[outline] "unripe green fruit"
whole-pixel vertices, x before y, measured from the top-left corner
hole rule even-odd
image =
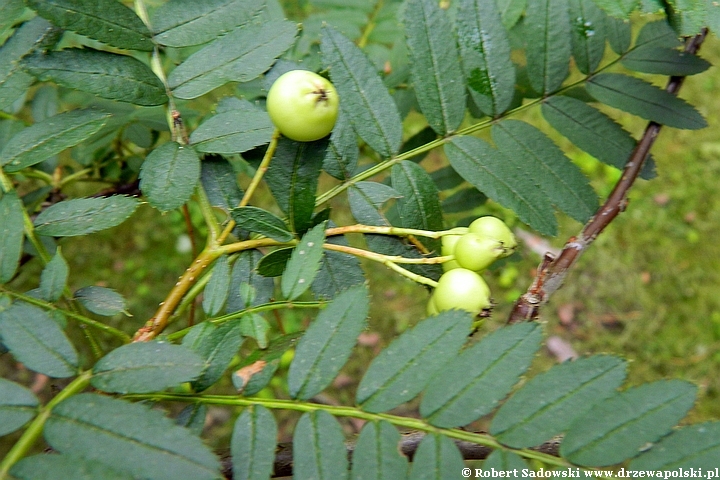
[[[461,237],[469,231],[467,227],[457,227],[450,230],[450,232],[455,232],[457,233],[445,235],[441,237],[441,252],[442,256],[454,255],[454,249],[457,242]],[[460,265],[454,259],[446,262],[442,263],[443,270],[448,271],[456,268],[460,268]]]
[[[490,297],[490,291],[488,286],[479,274],[470,270],[462,268],[457,268],[444,273],[440,278],[432,297],[434,306],[438,311],[442,311],[452,309],[459,309],[467,311],[473,315],[479,314],[482,310],[491,306]]]
[[[480,235],[476,233],[469,232],[463,236],[456,242],[454,252],[456,262],[463,268],[479,272],[485,269],[504,254],[504,250],[503,246],[498,240]]]
[[[511,255],[517,246],[517,240],[512,232],[503,221],[495,217],[489,216],[485,216],[477,219],[470,224],[469,231],[498,241],[502,244],[503,250],[501,257],[505,257]]]
[[[339,99],[335,88],[331,82],[317,74],[303,70],[294,70],[281,75],[273,84],[268,92],[266,106],[269,115],[276,128],[285,136],[296,141],[306,142],[318,140],[326,136],[332,131],[338,115]]]
[[[426,312],[428,316],[437,315],[439,312],[434,302],[434,295],[431,295],[428,301],[426,309]]]

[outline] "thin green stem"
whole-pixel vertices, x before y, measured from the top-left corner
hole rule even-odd
[[[5,457],[0,464],[0,480],[5,480],[9,478],[9,471],[13,465],[25,456],[35,443],[42,433],[44,426],[50,415],[53,408],[66,399],[80,392],[86,388],[92,376],[90,370],[82,373],[66,387],[45,406],[40,409],[39,413],[30,424],[21,437],[14,445]]]
[[[429,286],[433,288],[437,288],[438,282],[418,274],[416,274],[402,267],[391,261],[387,260],[382,263],[392,270],[414,281],[414,282]]]
[[[454,259],[454,256],[425,257],[417,258],[410,258],[393,255],[386,255],[367,250],[349,246],[326,243],[322,247],[328,250],[344,253],[367,259],[381,263],[390,262],[404,264],[434,264],[443,263]]]
[[[14,187],[12,182],[1,168],[0,169],[0,188],[1,188],[3,192],[10,192],[14,190]]]
[[[41,242],[37,236],[35,231],[34,226],[30,217],[25,209],[23,209],[23,214],[25,234],[28,239],[35,249],[40,257],[44,266],[50,261],[51,257],[44,245]]]

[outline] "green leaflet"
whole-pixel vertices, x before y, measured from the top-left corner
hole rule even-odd
[[[22,253],[24,233],[24,208],[22,202],[18,197],[15,191],[3,193],[0,199],[0,284],[10,281],[14,277]]]
[[[61,253],[60,247],[58,247],[56,252],[52,259],[47,264],[41,273],[40,284],[40,292],[43,299],[53,302],[57,301],[62,295],[65,288],[69,271],[68,265]]]
[[[274,283],[272,278],[266,278],[260,275],[257,271],[257,267],[263,255],[257,250],[248,250],[241,252],[234,264],[231,275],[232,279],[230,289],[230,293],[226,305],[226,312],[231,313],[245,309],[250,306],[253,306],[268,302],[274,293]]]
[[[94,94],[102,98],[144,106],[162,105],[167,102],[165,88],[159,78],[152,72],[148,66],[133,57],[85,48],[70,48],[60,51],[54,51],[43,54],[34,54],[23,59],[21,63],[23,69],[42,81],[52,81],[60,85]]]
[[[161,5],[152,13],[151,20],[155,41],[162,45],[173,47],[183,47],[204,44],[252,20],[265,5],[265,1],[245,0],[174,0]]]
[[[517,454],[513,452],[500,449],[496,449],[489,455],[483,463],[483,471],[488,473],[491,476],[494,468],[495,471],[508,471],[516,469],[519,471],[528,468],[528,464]]]
[[[348,476],[348,462],[343,433],[337,421],[329,413],[320,410],[303,414],[295,427],[293,438],[293,472],[294,478],[326,480],[346,480]]]
[[[112,351],[99,360],[93,368],[93,376],[90,383],[96,388],[107,392],[124,393],[143,393],[163,390],[169,387],[173,387],[192,380],[199,376],[204,366],[203,359],[187,347],[160,342],[139,342],[124,345]]]
[[[312,282],[317,274],[324,251],[323,246],[326,224],[323,222],[309,230],[301,239],[293,251],[284,271],[281,281],[281,289],[284,296],[289,300],[294,300],[310,288]]]
[[[224,307],[228,297],[231,279],[231,274],[228,255],[224,255],[217,259],[210,275],[211,276],[204,290],[202,306],[206,314],[210,317],[218,315]]]
[[[575,464],[586,466],[603,466],[614,465],[634,456],[647,443],[654,442],[671,431],[672,427],[684,417],[695,402],[697,387],[691,383],[678,380],[655,381],[631,388],[608,398],[593,407],[575,420],[569,429],[561,445],[560,454]]]
[[[318,394],[332,382],[349,357],[358,336],[366,326],[366,319],[369,308],[368,291],[364,284],[349,289],[339,294],[326,308],[322,310],[300,340],[297,346],[294,358],[290,366],[288,376],[288,387],[291,397],[306,400]]]
[[[346,113],[340,108],[335,125],[330,136],[330,140],[323,163],[323,169],[329,174],[338,179],[343,180],[351,177],[353,172],[356,168],[359,155],[359,148],[356,141],[356,134]]]
[[[278,368],[281,358],[286,351],[292,348],[296,345],[298,338],[302,336],[303,332],[296,332],[291,334],[278,337],[269,342],[268,346],[265,350],[257,349],[242,360],[237,371],[232,375],[233,384],[239,393],[248,396],[253,395],[264,388],[270,381]],[[253,366],[257,361],[263,361],[265,364],[260,371],[254,371]],[[252,371],[252,375],[246,376],[240,375],[246,366]]]
[[[286,21],[274,20],[258,24],[248,24],[219,38],[192,55],[169,74],[168,83],[175,96],[184,99],[196,98],[231,81],[238,82],[246,82],[255,78],[270,68],[274,61],[293,44],[297,30],[296,24]]]
[[[704,468],[707,472],[717,468],[717,460],[720,456],[720,422],[712,421],[682,427],[675,430],[655,444],[648,450],[642,453],[630,463],[629,470],[674,470],[680,468]]]
[[[410,68],[417,101],[430,126],[440,135],[444,135],[457,129],[464,117],[465,109],[465,85],[459,60],[459,54],[451,23],[445,11],[439,8],[435,0],[408,0],[405,5],[404,14],[404,23],[410,60]]]
[[[20,428],[36,415],[39,402],[35,395],[28,388],[0,377],[0,435],[6,435]]]
[[[194,191],[200,177],[200,160],[194,149],[188,146],[183,146],[176,142],[171,141],[163,144],[148,155],[141,168],[140,175],[140,188],[147,198],[149,203],[163,212],[175,209],[186,203]]]
[[[627,18],[632,11],[637,7],[639,0],[592,0],[610,15],[616,17],[623,18]]]
[[[100,461],[85,459],[74,455],[62,454],[51,454],[42,453],[24,458],[11,468],[11,477],[23,480],[30,480],[44,478],[64,478],[76,480],[95,480],[101,478],[105,480],[132,480],[133,476],[128,473],[119,471]]]
[[[604,24],[606,30],[608,43],[613,51],[619,55],[624,53],[629,49],[631,41],[631,29],[629,21],[625,21],[622,19],[606,16]]]
[[[250,313],[240,318],[240,332],[243,336],[253,338],[256,342],[259,348],[264,349],[268,347],[268,330],[270,330],[270,326],[267,320],[257,313]]]
[[[201,163],[201,171],[200,180],[210,203],[213,207],[217,207],[227,212],[238,205],[242,199],[243,193],[239,187],[237,181],[237,177],[233,168],[228,161],[219,156],[206,156]]]
[[[669,48],[659,47],[649,47],[636,49],[631,51],[622,58],[622,65],[631,70],[645,73],[666,75],[687,76],[698,74],[708,69],[712,65],[705,60],[694,55]]]
[[[330,66],[330,75],[341,99],[341,107],[350,118],[354,129],[363,140],[383,157],[388,157],[397,153],[402,140],[402,123],[395,104],[373,66],[363,52],[349,40],[333,28],[325,27],[322,32],[321,50],[323,62]]]
[[[4,146],[0,154],[0,165],[5,165],[4,170],[8,172],[14,172],[39,163],[54,155],[87,139],[97,132],[106,124],[110,117],[109,113],[94,109],[80,109],[66,112],[49,117],[22,130],[13,136]]]
[[[526,52],[528,76],[533,89],[539,94],[549,94],[558,89],[568,75],[571,52],[571,41],[570,24],[567,8],[567,0],[530,0],[525,14],[525,32],[527,47]]]
[[[288,229],[284,221],[266,210],[257,207],[247,206],[232,209],[231,214],[238,226],[247,230],[258,233],[267,237],[272,238],[280,242],[288,242],[293,240],[294,236]]]
[[[181,410],[175,419],[175,423],[188,429],[199,437],[204,429],[207,413],[207,406],[204,404],[196,403],[194,404],[190,404]]]
[[[160,412],[152,409],[148,406],[96,394],[84,393],[72,397],[60,403],[53,409],[44,431],[45,439],[52,448],[60,453],[73,455],[86,459],[99,461],[133,477],[173,480],[180,478],[191,478],[199,480],[214,480],[220,476],[218,459],[202,441],[188,430],[175,424]]]
[[[273,464],[275,456],[276,442],[278,428],[272,413],[261,405],[247,407],[237,419],[234,426],[231,442],[231,451],[233,466],[233,479],[241,480],[259,478],[269,478],[273,471]]]
[[[403,480],[407,478],[408,470],[408,459],[400,453],[398,448],[401,438],[396,428],[386,420],[377,422],[367,422],[363,427],[357,440],[353,454],[351,476],[352,480],[371,480],[375,479],[382,480]]]
[[[509,106],[514,96],[515,76],[515,69],[510,56],[511,51],[507,33],[500,20],[500,15],[494,3],[482,0],[463,0],[459,3],[457,20],[458,38],[462,55],[462,63],[469,91],[475,104],[485,113],[490,116],[496,116],[504,112]],[[508,2],[507,8],[511,8],[513,2]]]
[[[285,269],[287,263],[295,247],[286,247],[274,250],[263,257],[259,263],[257,269],[259,274],[265,277],[276,277],[281,276]]]
[[[198,336],[194,338],[186,337],[183,341],[183,346],[187,345],[204,359],[202,373],[193,380],[192,386],[195,391],[203,391],[217,382],[222,376],[233,358],[237,353],[244,339],[241,333],[240,321],[234,320],[218,325],[200,327]]]
[[[470,330],[471,319],[469,314],[463,311],[450,310],[422,321],[396,339],[373,360],[358,386],[356,400],[363,410],[374,412],[382,412],[387,411],[413,398],[424,389],[432,377],[451,359],[456,357]]]
[[[496,4],[502,19],[502,23],[508,30],[515,26],[525,9],[526,8],[527,0],[497,0]]]
[[[274,127],[266,112],[256,109],[251,110],[235,110],[219,113],[205,120],[190,136],[190,140],[194,148],[200,152],[227,154],[241,153],[260,145],[268,144],[273,134]]]
[[[57,323],[42,310],[37,307],[22,303],[15,303],[10,307],[0,312],[0,336],[4,345],[8,348],[17,361],[21,362],[29,369],[54,378],[64,378],[74,376],[77,372],[79,358],[75,349]]]
[[[343,291],[351,287],[365,283],[365,276],[359,260],[356,256],[344,253],[334,251],[326,250],[321,260],[321,266],[310,288],[317,299],[329,299],[334,298]],[[347,246],[348,243],[343,236],[334,236],[327,239],[325,243],[343,245]]]
[[[74,294],[74,298],[78,300],[82,305],[90,311],[99,315],[106,316],[112,316],[121,313],[125,313],[125,300],[120,294],[110,288],[95,286],[89,286],[78,289]]]
[[[657,87],[640,79],[620,74],[605,73],[595,76],[588,81],[586,88],[591,95],[603,103],[627,112],[664,125],[684,129],[700,129],[706,127],[707,123],[697,110],[683,100]]]
[[[151,33],[133,10],[114,0],[27,0],[28,6],[33,9],[41,16],[51,21],[56,25],[64,29],[73,31],[115,47],[123,49],[147,51],[152,51],[154,46],[151,39]]]
[[[18,17],[22,14],[25,9],[25,5],[23,0],[7,0],[0,4],[0,34],[13,25]]]
[[[572,53],[578,68],[582,73],[589,74],[596,70],[604,54],[606,37],[605,32],[605,14],[590,0],[570,0],[568,5],[572,39]]]
[[[411,467],[409,477],[412,480],[443,480],[457,477],[457,472],[462,472],[465,466],[462,456],[452,440],[446,436],[435,434],[426,434],[423,438],[415,453]]]

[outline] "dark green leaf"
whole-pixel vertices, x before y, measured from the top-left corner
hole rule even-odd
[[[381,226],[390,224],[378,213],[379,208],[387,201],[394,198],[398,198],[402,195],[391,187],[377,182],[361,181],[350,187],[349,192],[349,201],[351,210],[357,221],[364,224]]]
[[[203,370],[204,365],[202,359],[195,353],[187,347],[159,342],[138,342],[121,346],[107,354],[94,365],[91,383],[97,389],[108,392],[121,393],[143,393],[163,390],[197,378]]]
[[[42,310],[36,307],[21,303],[17,303],[0,312],[0,335],[3,343],[17,360],[25,365],[28,369],[56,378],[63,378],[73,376],[77,373],[78,361],[78,354],[57,323]]]
[[[592,0],[610,15],[616,17],[624,19],[628,17],[631,12],[635,9],[639,1],[640,0]]]
[[[437,190],[434,183],[427,172],[418,164],[408,161],[402,161],[392,167],[391,174],[392,187],[398,192],[400,196],[396,203],[402,227],[434,231],[443,230],[443,219]],[[439,250],[439,241],[430,239],[421,239],[429,250]]]
[[[99,315],[106,316],[111,316],[125,312],[125,300],[120,294],[113,290],[108,288],[96,286],[89,286],[78,289],[74,294],[74,298],[78,300],[82,305],[90,311]]]
[[[591,78],[587,83],[587,90],[593,97],[606,104],[649,120],[668,126],[685,129],[698,129],[706,127],[707,123],[697,110],[683,100],[655,86],[640,79],[620,74],[604,73]]]
[[[31,391],[23,386],[0,377],[0,436],[6,435],[20,428],[30,420],[38,413],[37,408],[39,401]],[[0,318],[2,318],[2,312],[0,312]]]
[[[586,221],[594,214],[598,207],[597,196],[590,186],[588,180],[582,173],[545,134],[535,127],[527,123],[515,120],[507,120],[493,126],[492,137],[498,148],[510,157],[522,159],[526,166],[525,172],[536,182],[555,207],[566,213],[581,223]]]
[[[456,357],[470,330],[471,319],[469,314],[456,310],[450,310],[422,321],[413,328],[404,333],[394,341],[372,361],[357,389],[356,401],[364,410],[372,412],[381,412],[389,410],[413,398],[422,391],[430,380],[443,366],[450,359]]]
[[[514,211],[522,221],[543,234],[556,235],[557,223],[549,200],[528,175],[525,159],[509,156],[480,139],[468,136],[461,136],[451,140],[444,148],[452,167],[467,181],[477,188],[489,198]]]
[[[212,271],[211,276],[204,290],[202,306],[206,314],[210,317],[216,316],[224,307],[228,297],[231,279],[230,270],[229,259],[225,254],[216,261]]]
[[[676,470],[680,468],[704,468],[706,474],[717,468],[717,460],[720,456],[720,422],[713,421],[682,427],[665,437],[631,462],[628,470]]]
[[[96,50],[71,48],[63,50],[29,56],[22,60],[22,67],[41,81],[52,81],[62,86],[87,92],[103,98],[145,106],[162,105],[168,101],[163,84],[147,65],[132,57]]]
[[[451,23],[446,14],[434,0],[407,0],[404,10],[404,23],[410,60],[410,66],[413,85],[418,103],[430,126],[440,135],[444,135],[457,129],[464,117],[465,107],[465,85],[459,59],[459,54]]]
[[[500,449],[496,449],[489,455],[483,463],[483,471],[488,472],[491,477],[494,470],[495,472],[502,471],[508,472],[514,470],[521,472],[528,468],[528,464],[517,454],[513,452]]]
[[[48,236],[74,236],[83,235],[113,227],[120,224],[134,212],[139,203],[135,198],[119,195],[118,196],[74,199],[60,202],[51,206],[39,214],[34,223],[38,234]]]
[[[605,114],[581,101],[567,96],[556,96],[546,100],[542,106],[542,113],[546,120],[559,132],[580,148],[601,161],[622,170],[635,147],[636,142],[629,133]],[[643,178],[650,178],[654,176],[652,168],[652,157],[648,157],[641,174]]]
[[[632,50],[622,58],[622,65],[631,70],[645,73],[666,75],[687,76],[703,72],[709,68],[711,64],[705,60],[691,54],[673,49],[661,47],[650,47]]]
[[[168,83],[175,96],[184,99],[196,98],[231,81],[238,82],[247,82],[257,77],[270,68],[275,59],[293,44],[297,30],[296,24],[282,20],[272,20],[261,24],[251,23],[236,29],[214,41],[192,55],[175,69],[168,77]]]
[[[514,95],[515,69],[510,57],[510,46],[506,31],[500,20],[500,15],[494,1],[476,0],[462,0],[458,6],[457,28],[464,72],[473,101],[487,115],[496,116],[502,113],[509,107]]]
[[[617,357],[605,356],[595,356],[555,366],[547,372],[536,376],[511,397],[499,410],[492,421],[490,432],[504,444],[516,448],[521,448],[535,446],[566,430],[575,418],[583,414],[595,404],[614,394],[625,378],[626,363]]]
[[[252,338],[255,340],[259,348],[264,349],[268,347],[267,331],[271,328],[266,319],[256,313],[250,313],[242,316],[240,320],[240,333],[244,336]]]
[[[468,212],[486,203],[487,197],[476,189],[471,187],[459,190],[447,198],[442,201],[441,206],[443,212],[448,213]]]
[[[288,375],[288,387],[291,397],[306,400],[316,395],[329,385],[346,362],[356,342],[358,336],[365,327],[369,306],[368,291],[364,284],[343,291],[324,309],[319,314],[299,342]]]
[[[605,48],[605,14],[590,0],[570,0],[568,4],[572,38],[572,50],[576,65],[582,73],[589,74],[596,70],[603,56]]]
[[[323,161],[323,169],[329,174],[338,179],[343,180],[351,176],[357,165],[359,154],[359,149],[357,143],[356,134],[346,113],[341,108],[338,113],[338,116],[330,137],[330,143],[327,149],[325,157]]]
[[[276,240],[280,242],[289,242],[295,237],[288,229],[284,221],[271,213],[261,208],[250,206],[234,208],[231,212],[232,217],[240,227]]]
[[[629,49],[631,42],[631,27],[629,21],[623,19],[606,16],[605,19],[605,26],[608,42],[613,51],[619,55],[624,53]]]
[[[312,216],[315,206],[315,198],[318,180],[328,145],[328,139],[311,142],[296,142],[282,137],[279,142],[275,154],[269,168],[264,177],[280,207],[287,215],[296,233],[302,234],[313,225]]]
[[[153,45],[150,32],[142,21],[132,10],[116,0],[27,0],[28,6],[33,9],[41,16],[51,21],[56,25],[64,29],[73,31],[112,46],[123,49],[147,51],[153,51]]]
[[[231,451],[233,468],[232,472],[234,480],[269,478],[273,472],[273,468],[278,430],[276,422],[271,412],[262,406],[258,405],[245,408],[235,423],[231,441]]]
[[[19,262],[23,247],[24,227],[24,208],[22,202],[14,191],[3,193],[0,199],[0,284],[8,282],[14,277]]]
[[[92,109],[74,110],[59,114],[29,126],[12,137],[4,146],[0,155],[0,165],[6,165],[5,170],[9,172],[14,172],[41,162],[54,155],[87,139],[103,127],[110,117],[108,113]]]
[[[677,0],[671,3],[663,4],[667,17],[668,21],[672,27],[679,36],[692,36],[698,34],[702,27],[706,25],[706,17],[707,11],[718,7],[717,3],[709,3],[703,0]]]
[[[306,291],[310,286],[318,272],[323,254],[323,244],[325,236],[325,223],[323,222],[310,230],[303,236],[291,255],[281,280],[281,289],[283,294],[288,300],[292,300],[296,298]]]
[[[434,434],[427,434],[423,438],[414,455],[409,477],[410,480],[442,480],[452,478],[457,478],[458,472],[462,472],[465,467],[462,456],[452,440],[445,436]]]
[[[312,291],[316,298],[323,298],[327,299],[334,298],[341,292],[346,289],[365,282],[365,277],[359,261],[356,256],[344,253],[334,251],[326,250],[322,258],[320,268],[311,286]],[[348,243],[343,236],[336,236],[328,238],[326,243],[342,245],[348,246]]]
[[[265,1],[243,0],[174,0],[163,4],[152,13],[151,20],[155,40],[162,45],[174,47],[182,47],[202,44],[210,41],[250,21],[264,7]]]
[[[370,147],[384,157],[388,157],[397,153],[402,140],[402,123],[395,104],[370,61],[359,48],[344,36],[332,28],[324,27],[322,37],[321,50],[324,63],[330,66],[330,75],[341,99],[341,107],[350,118],[355,131]]]
[[[175,419],[175,423],[188,429],[197,436],[201,435],[204,429],[208,410],[207,405],[200,403],[194,403],[188,405],[184,408],[180,412]]]
[[[526,56],[527,60],[527,70],[532,88],[540,94],[548,94],[558,89],[568,75],[571,52],[571,33],[566,0],[535,0],[529,2],[525,16],[524,31],[527,48]]]
[[[448,165],[431,172],[431,177],[439,190],[449,190],[459,186],[464,182],[464,179],[454,170],[452,166]]]
[[[378,422],[368,422],[363,426],[354,449],[351,476],[352,480],[403,480],[407,478],[408,470],[408,459],[400,453],[398,446],[401,438],[396,428],[388,422],[384,421]]]
[[[152,151],[143,162],[140,173],[140,188],[151,205],[164,212],[180,207],[187,202],[194,191],[200,177],[200,160],[193,147],[183,146],[176,142],[171,141],[164,144]]]
[[[276,277],[281,276],[285,269],[287,263],[295,247],[288,247],[286,248],[280,248],[269,253],[263,257],[258,266],[257,270],[260,275],[267,277]]]
[[[433,378],[425,391],[420,407],[420,414],[435,426],[449,428],[466,425],[494,410],[528,368],[540,346],[542,338],[542,329],[536,324],[523,323],[497,330],[456,357]]]
[[[669,25],[665,19],[646,23],[641,29],[637,36],[633,50],[648,48],[668,48],[673,49],[682,45],[677,35]]]
[[[697,387],[691,383],[678,380],[669,380],[650,383],[629,389],[604,400],[576,419],[570,427],[561,445],[560,454],[575,464],[586,466],[601,466],[614,465],[634,456],[649,442],[653,442],[665,435],[685,416],[695,401]]]
[[[274,283],[272,278],[267,278],[260,275],[257,271],[257,266],[263,255],[257,250],[246,250],[241,253],[233,266],[231,287],[226,307],[226,311],[230,313],[242,310],[246,308],[268,302],[273,295],[274,291]]]
[[[12,478],[22,480],[33,480],[55,478],[63,478],[77,480],[94,480],[98,479],[109,480],[132,480],[133,476],[128,473],[118,471],[99,461],[80,458],[73,455],[43,453],[24,458],[15,465],[11,471]]]
[[[129,473],[134,478],[146,478],[174,480],[181,478],[203,479],[214,480],[220,476],[218,459],[202,441],[188,430],[175,424],[160,412],[145,405],[132,403],[102,395],[85,393],[73,396],[57,405],[53,410],[44,430],[45,439],[52,448],[59,452],[102,462],[120,471]]]
[[[303,414],[296,426],[293,438],[293,472],[294,478],[303,479],[330,480],[345,480],[348,476],[348,462],[342,430],[336,420],[325,411],[320,410]]]
[[[243,193],[239,187],[237,181],[237,175],[228,161],[221,157],[217,156],[210,156],[210,158],[205,158],[201,163],[201,175],[200,179],[209,201],[212,206],[220,208],[227,212],[238,205],[242,199]]]
[[[202,373],[192,384],[194,391],[201,391],[207,389],[220,379],[233,358],[237,353],[243,340],[240,330],[240,321],[234,320],[223,324],[218,327],[207,327],[203,329],[197,339],[189,346],[204,359],[204,365],[201,369]],[[182,345],[186,345],[185,340]]]
[[[43,270],[41,274],[40,285],[40,292],[43,299],[53,302],[58,300],[62,295],[66,285],[68,274],[68,265],[62,255],[59,247],[53,257]]]
[[[241,393],[248,396],[253,395],[260,391],[270,382],[278,367],[282,356],[297,343],[298,338],[302,336],[303,332],[297,332],[286,335],[273,339],[269,344],[266,350],[256,350],[241,361],[239,370],[233,374],[233,383],[236,388]],[[253,373],[245,377],[239,374],[239,372],[244,372],[246,368]],[[260,367],[259,371],[254,367]]]
[[[224,154],[231,154],[242,153],[255,147],[269,143],[273,133],[274,127],[266,112],[256,109],[251,110],[234,110],[217,114],[204,121],[190,136],[190,140],[196,150],[200,152],[208,152]]]

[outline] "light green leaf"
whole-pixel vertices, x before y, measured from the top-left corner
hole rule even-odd
[[[683,100],[657,87],[638,78],[627,76],[622,74],[604,73],[591,78],[587,83],[586,88],[591,95],[603,103],[627,112],[664,125],[684,129],[700,129],[706,127],[707,123],[697,110]]]
[[[11,138],[4,146],[0,154],[0,165],[5,165],[5,171],[14,172],[41,162],[54,155],[87,139],[102,128],[110,117],[109,113],[93,109],[82,109],[65,112],[45,119],[22,130]]]
[[[398,446],[401,439],[400,435],[395,427],[387,421],[367,422],[363,427],[357,440],[353,454],[351,476],[352,480],[403,480],[407,478],[408,470],[408,459],[400,453]]]
[[[606,356],[594,356],[555,366],[548,371],[533,378],[504,403],[493,419],[490,431],[503,444],[516,448],[522,448],[535,446],[565,431],[573,421],[597,403],[614,394],[626,377],[626,362],[616,357]]]
[[[155,41],[162,45],[173,47],[183,47],[204,44],[252,20],[265,5],[265,1],[249,0],[174,0],[160,5],[151,16],[151,22]]]
[[[119,195],[108,197],[84,198],[63,201],[53,205],[39,214],[34,222],[38,234],[48,236],[74,236],[83,235],[117,226],[130,216],[135,210],[139,203],[135,198]]]
[[[500,15],[494,1],[476,0],[463,0],[459,2],[457,22],[458,37],[462,55],[462,63],[471,96],[477,107],[489,116],[496,116],[504,112],[509,106],[514,96],[515,76],[515,69],[510,56],[511,51],[507,33],[500,20]],[[508,2],[508,6],[514,2]]]
[[[430,423],[439,427],[448,428],[464,426],[494,410],[528,368],[540,346],[542,338],[542,329],[536,324],[523,323],[499,329],[463,352],[433,378],[424,393],[419,412]]]
[[[168,77],[168,83],[175,96],[184,99],[196,98],[231,81],[238,82],[247,82],[257,77],[270,68],[274,61],[293,44],[297,30],[296,24],[282,20],[274,20],[258,24],[248,24],[231,32],[216,40],[192,55],[175,69]]]
[[[6,435],[20,428],[37,415],[37,407],[39,402],[35,395],[27,388],[4,378],[0,378],[0,436]]]
[[[524,29],[527,47],[527,72],[533,89],[540,94],[550,94],[559,88],[569,73],[569,65],[571,53],[571,39],[570,24],[567,8],[567,0],[534,0],[529,2],[525,16]]]
[[[323,60],[330,68],[330,75],[341,100],[341,107],[350,118],[354,129],[363,140],[383,157],[388,157],[398,152],[402,139],[402,122],[394,102],[377,73],[376,69],[361,50],[343,35],[332,28],[325,27],[322,34],[321,51]]]
[[[489,198],[514,211],[522,221],[541,233],[548,235],[555,235],[557,231],[557,224],[550,201],[524,171],[526,164],[523,158],[518,158],[506,155],[500,150],[494,148],[479,138],[467,136],[458,136],[445,145],[445,152],[454,170]]]
[[[142,21],[132,10],[116,0],[27,0],[28,6],[33,9],[41,16],[51,21],[56,25],[64,29],[73,31],[115,47],[123,49],[147,51],[153,51],[153,45],[150,32]]]
[[[569,12],[569,18],[571,22],[572,46],[573,57],[578,68],[582,73],[589,74],[595,71],[603,57],[605,46],[605,14],[590,0],[570,0],[568,4]]]
[[[108,288],[96,286],[89,286],[78,289],[74,294],[74,298],[78,300],[82,305],[90,311],[99,315],[106,316],[112,316],[121,313],[125,313],[125,300],[120,294],[113,290]]]
[[[638,454],[641,448],[649,442],[653,442],[665,435],[685,416],[695,401],[697,387],[689,382],[677,380],[668,380],[649,383],[629,389],[606,399],[593,407],[574,421],[563,440],[560,450],[561,455],[576,464],[584,466],[605,466],[617,464]]]
[[[241,333],[240,321],[236,320],[222,324],[218,327],[207,327],[201,330],[199,337],[189,346],[205,359],[201,375],[192,384],[193,390],[198,391],[205,390],[217,382],[222,376],[237,353],[243,340]],[[183,341],[184,346],[189,344]]]
[[[258,233],[267,237],[272,238],[280,242],[289,242],[295,237],[288,229],[284,221],[270,212],[261,208],[250,206],[242,207],[234,208],[231,212],[232,217],[239,227]]]
[[[55,378],[64,378],[73,376],[77,373],[78,363],[78,354],[57,323],[42,310],[29,304],[17,303],[0,312],[0,335],[3,343],[17,360],[25,365],[28,369]]]
[[[637,7],[639,0],[593,0],[599,7],[606,11],[609,15],[623,19],[628,18],[630,13]]]
[[[265,111],[253,109],[254,110],[234,110],[217,114],[207,119],[191,134],[190,140],[196,151],[225,154],[232,154],[241,153],[260,145],[268,144],[273,134],[274,127]]]
[[[299,479],[336,480],[346,480],[348,476],[348,462],[343,433],[337,421],[327,412],[320,410],[309,412],[302,415],[296,426],[293,438],[293,477]]]
[[[645,73],[666,75],[687,76],[698,74],[708,69],[712,65],[705,60],[694,55],[669,48],[659,47],[649,47],[636,49],[631,51],[623,57],[622,62],[623,66],[631,70]]]
[[[402,161],[391,168],[391,180],[392,186],[400,196],[396,203],[400,219],[400,227],[438,231],[443,229],[443,218],[437,188],[427,172],[418,164],[408,161]],[[439,241],[432,239],[423,239],[422,242],[431,250],[439,250]]]
[[[21,0],[5,0],[0,5],[0,33],[12,26],[25,9],[25,3]]]
[[[423,438],[414,455],[409,477],[410,480],[442,480],[457,477],[458,472],[462,472],[465,467],[462,456],[452,440],[446,436],[435,434],[427,434]]]
[[[365,327],[369,306],[368,291],[364,284],[343,291],[325,308],[319,314],[299,342],[288,375],[288,388],[291,397],[306,400],[316,395],[329,385],[347,361],[359,335]]]
[[[231,279],[231,274],[228,255],[223,255],[216,261],[211,273],[211,276],[204,290],[202,306],[207,316],[212,317],[217,315],[224,307],[228,297]]]
[[[22,67],[28,72],[42,81],[52,81],[62,86],[91,93],[102,98],[144,106],[162,105],[168,101],[163,84],[148,66],[133,57],[89,49],[70,48],[63,50],[29,56],[22,60]]]
[[[45,439],[53,449],[62,453],[102,462],[119,471],[129,473],[134,478],[152,478],[156,480],[175,480],[179,478],[191,478],[197,480],[216,480],[220,475],[218,459],[204,443],[187,429],[176,425],[159,411],[151,409],[149,405],[138,404],[97,394],[83,393],[63,401],[54,408],[44,430]]]
[[[24,232],[24,218],[23,214],[24,208],[22,202],[18,197],[15,191],[4,193],[0,199],[0,284],[8,282],[14,277],[22,253]]]
[[[62,295],[66,285],[69,270],[68,265],[61,253],[59,246],[55,254],[42,271],[39,286],[41,295],[43,299],[53,302],[58,300]]]
[[[91,384],[97,389],[108,392],[121,393],[144,393],[163,390],[169,387],[173,387],[197,378],[203,370],[204,364],[201,358],[187,347],[160,342],[138,342],[124,345],[112,351],[99,360],[94,366]]]
[[[628,469],[633,471],[648,470],[676,470],[680,468],[704,468],[706,473],[717,468],[717,460],[720,456],[720,422],[712,421],[681,427],[662,439],[631,462]]]
[[[325,222],[314,227],[305,234],[295,248],[288,262],[284,273],[281,280],[281,289],[283,294],[287,299],[292,300],[298,297],[310,287],[319,269],[323,253],[323,244],[325,236]]]
[[[125,472],[121,472],[110,467],[100,461],[85,459],[73,455],[61,454],[51,454],[43,453],[24,458],[11,468],[12,478],[22,480],[31,480],[55,478],[63,478],[77,480],[94,480],[98,479],[109,480],[132,480],[133,476]]]
[[[183,146],[176,142],[171,141],[164,144],[152,151],[143,162],[140,172],[140,188],[147,198],[149,203],[163,212],[175,209],[185,204],[193,193],[200,177],[200,160],[194,149],[189,146]]]
[[[470,330],[471,319],[467,311],[451,310],[426,319],[404,333],[394,341],[373,360],[357,388],[356,400],[363,410],[371,412],[384,412],[412,399],[425,388],[430,379],[451,359],[456,357]]]
[[[445,11],[440,8],[435,0],[407,0],[404,10],[404,23],[410,60],[410,67],[413,85],[418,103],[430,126],[440,135],[444,135],[457,129],[464,117],[465,109],[465,85],[459,60],[459,55],[452,26]]]
[[[240,480],[262,478],[269,478],[273,471],[278,428],[272,413],[261,405],[246,407],[235,422],[231,442],[231,451],[233,466],[233,479]]]
[[[240,332],[243,336],[253,338],[260,349],[264,349],[268,347],[268,337],[267,333],[270,328],[270,326],[265,318],[256,313],[250,313],[240,318]]]

